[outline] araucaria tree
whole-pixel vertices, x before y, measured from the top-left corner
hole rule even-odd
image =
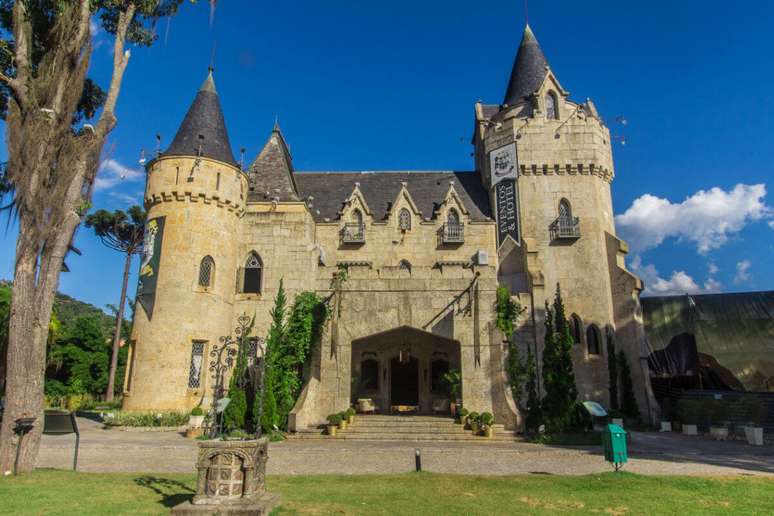
[[[116,316],[116,324],[113,341],[107,389],[105,393],[105,401],[113,401],[115,386],[115,378],[118,361],[119,348],[126,296],[132,256],[140,252],[142,248],[144,226],[146,215],[142,208],[136,205],[129,208],[128,214],[119,209],[111,213],[101,209],[86,218],[86,226],[92,228],[103,244],[110,248],[125,253],[125,259],[120,299]]]
[[[552,309],[546,304],[546,331],[542,373],[545,391],[545,395],[541,404],[542,414],[548,432],[560,432],[566,430],[572,425],[575,414],[577,399],[577,393],[571,355],[573,340],[566,316],[560,288],[558,284]]]
[[[16,247],[13,290],[7,351],[7,381],[4,416],[0,430],[0,474],[12,470],[17,444],[14,421],[22,417],[36,417],[33,430],[22,440],[18,472],[29,472],[35,464],[41,436],[46,339],[52,307],[64,258],[71,245],[74,232],[88,208],[104,141],[117,123],[115,110],[130,55],[126,44],[149,45],[155,40],[153,28],[158,19],[176,13],[181,0],[4,0],[0,4],[0,21],[5,37],[0,43],[0,106],[5,117],[8,155],[7,180],[12,188],[13,211],[18,221],[19,232]],[[93,17],[97,17],[106,33],[113,35],[113,61],[108,90],[104,91],[87,77],[93,47],[90,26]]]

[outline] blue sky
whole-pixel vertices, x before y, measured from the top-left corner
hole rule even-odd
[[[123,208],[141,199],[144,175],[138,162],[142,151],[152,155],[157,132],[168,146],[214,55],[216,81],[236,157],[243,146],[251,162],[278,116],[298,170],[472,169],[470,141],[474,101],[501,102],[524,23],[523,2],[515,1],[330,2],[306,1],[271,2],[220,0],[211,26],[206,1],[184,5],[178,17],[158,25],[159,40],[151,49],[134,48],[117,110],[119,121],[107,144],[94,202],[96,208]],[[769,90],[774,81],[772,24],[774,3],[713,1],[647,2],[545,0],[530,3],[530,22],[555,73],[577,101],[591,96],[604,118],[627,117],[627,127],[611,125],[612,133],[626,136],[626,146],[615,146],[616,172],[613,196],[619,231],[632,246],[631,263],[655,293],[763,290],[774,288],[774,226],[770,189],[774,156],[774,99]],[[102,246],[87,228],[80,228],[76,244],[85,254],[67,259],[72,272],[61,275],[61,291],[100,306],[118,301],[122,256]],[[91,75],[105,87],[109,79],[112,41],[98,30]],[[0,234],[0,278],[12,277],[15,230]]]

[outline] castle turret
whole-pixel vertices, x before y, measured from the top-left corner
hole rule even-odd
[[[148,165],[145,203],[148,214],[146,242],[141,268],[129,361],[126,378],[124,405],[125,409],[186,409],[208,401],[213,391],[206,358],[220,336],[231,334],[233,297],[235,289],[238,223],[245,210],[247,191],[247,177],[234,160],[217,91],[211,71],[198,92],[169,148]]]

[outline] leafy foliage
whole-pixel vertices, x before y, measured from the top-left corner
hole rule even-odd
[[[522,352],[513,340],[513,335],[518,317],[526,311],[518,302],[514,301],[508,288],[504,286],[498,286],[496,293],[496,303],[497,315],[496,326],[504,335],[508,343],[508,352],[506,362],[506,371],[512,395],[517,404],[521,407],[523,402],[525,383],[528,379],[529,369],[522,356]]]
[[[618,369],[620,372],[620,378],[622,390],[621,395],[622,401],[621,406],[621,410],[624,415],[629,418],[639,418],[640,414],[635,395],[630,369],[626,355],[622,349],[618,353]]]
[[[175,427],[185,425],[188,421],[189,413],[182,411],[139,412],[129,411],[116,411],[108,416],[103,423],[108,426],[150,427]]]
[[[562,432],[571,427],[574,421],[577,401],[577,389],[575,383],[571,353],[573,342],[568,322],[565,315],[564,305],[562,300],[560,287],[558,283],[552,310],[546,302],[546,334],[543,355],[543,366],[542,371],[545,394],[541,404],[542,414],[547,430],[551,433]]]
[[[528,432],[533,432],[537,430],[542,420],[542,416],[541,401],[537,391],[538,378],[536,368],[536,360],[534,354],[529,349],[527,361],[527,385],[526,383],[527,398],[526,407],[527,415],[525,423],[525,427]]]
[[[125,212],[121,210],[116,210],[112,212],[102,209],[86,217],[85,223],[86,227],[92,228],[103,244],[112,249],[126,253],[137,253],[141,250],[146,214],[140,206],[134,205]]]

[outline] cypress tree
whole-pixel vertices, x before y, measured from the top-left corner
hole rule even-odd
[[[278,398],[282,400],[287,397],[289,388],[283,384],[281,376],[282,370],[282,358],[286,345],[286,327],[285,323],[287,312],[287,300],[282,280],[281,278],[273,307],[270,313],[272,321],[267,338],[265,352],[263,358],[266,362],[265,367],[265,375],[263,381],[263,409],[261,415],[261,426],[265,432],[271,432],[275,426],[285,423],[279,420],[278,413]],[[256,396],[260,397],[261,393],[257,391]]]
[[[613,338],[607,338],[607,355],[609,378],[609,385],[610,407],[611,410],[619,410],[618,380],[619,376],[616,355],[615,344]]]
[[[623,350],[618,351],[618,368],[620,373],[620,377],[622,389],[622,397],[621,409],[625,417],[634,419],[640,417],[640,414],[635,395],[630,369],[627,358]]]
[[[541,422],[542,418],[541,403],[537,391],[536,359],[531,350],[528,350],[528,354],[526,367],[528,376],[526,385],[527,395],[527,417],[525,423],[527,432],[532,432],[537,430]]]
[[[571,424],[576,409],[577,395],[571,353],[573,342],[562,299],[558,283],[552,311],[546,303],[546,336],[543,360],[543,377],[546,394],[542,402],[542,409],[547,428],[551,432],[560,432],[566,430]]]

